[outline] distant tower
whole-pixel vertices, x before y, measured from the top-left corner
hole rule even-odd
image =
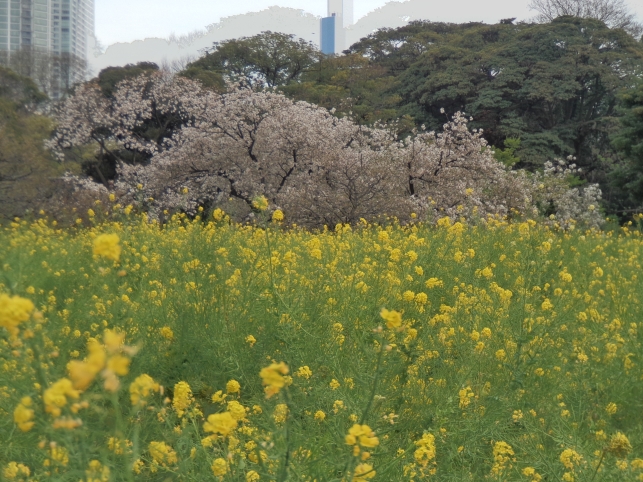
[[[19,63],[25,71],[20,73],[34,77],[38,75],[35,71],[45,69],[49,84],[46,89],[49,95],[56,99],[65,89],[75,82],[84,80],[85,64],[88,58],[90,42],[94,39],[94,0],[0,0],[0,64],[12,66],[20,56]],[[30,65],[36,58],[50,58],[48,66],[41,60],[39,65]]]
[[[353,0],[343,0],[343,12],[344,26],[345,28],[354,25],[354,13]]]
[[[345,48],[345,40],[344,29],[352,25],[354,21],[353,6],[353,0],[328,0],[328,6],[327,17],[321,19],[321,51],[325,54],[340,54]]]

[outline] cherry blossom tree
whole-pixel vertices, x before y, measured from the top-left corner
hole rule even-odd
[[[243,85],[228,85],[227,93],[219,94],[201,88],[198,83],[159,72],[117,84],[112,99],[106,99],[92,83],[84,86],[60,107],[58,129],[51,144],[61,158],[72,149],[94,145],[99,156],[108,153],[115,161],[114,181],[100,184],[70,176],[66,182],[76,190],[112,191],[124,203],[133,204],[157,217],[166,211],[182,210],[195,214],[200,206],[214,206],[232,197],[245,204],[250,211],[255,196],[266,196],[273,208],[282,208],[290,222],[312,227],[392,216],[405,220],[414,212],[421,217],[480,217],[532,211],[539,197],[531,192],[549,179],[561,180],[546,173],[536,181],[525,173],[512,172],[496,160],[480,131],[469,131],[467,118],[459,113],[445,124],[441,133],[417,131],[405,139],[397,139],[390,125],[361,126],[347,118],[338,118],[327,110],[305,102],[295,102],[272,90],[256,90]],[[589,197],[567,197],[580,206],[569,211],[580,212]]]

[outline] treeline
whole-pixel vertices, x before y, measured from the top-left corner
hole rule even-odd
[[[57,180],[65,171],[76,167],[71,165],[63,166],[55,161],[52,155],[45,147],[45,141],[50,138],[54,129],[54,120],[43,114],[47,101],[47,96],[42,93],[31,79],[18,75],[13,71],[0,66],[0,220],[22,215],[28,210],[33,210],[46,203],[53,194]]]
[[[437,131],[455,112],[462,111],[473,118],[472,127],[483,129],[485,139],[495,148],[499,159],[518,168],[540,169],[547,160],[572,156],[582,169],[582,181],[600,183],[607,212],[624,214],[641,206],[643,199],[643,119],[641,115],[643,92],[643,41],[637,41],[623,29],[610,29],[602,21],[565,16],[543,24],[515,23],[510,18],[492,26],[480,23],[456,24],[414,22],[397,29],[383,29],[354,44],[341,57],[329,58],[317,57],[306,48],[290,41],[282,52],[296,51],[309,59],[305,65],[272,62],[269,39],[275,34],[225,42],[187,68],[182,74],[220,88],[224,77],[250,76],[257,82],[278,86],[287,95],[296,100],[305,100],[336,111],[337,115],[350,115],[363,124],[399,120],[401,136],[422,125]],[[280,82],[269,79],[267,72],[281,71]]]
[[[340,57],[325,57],[310,44],[283,34],[267,32],[253,37],[231,40],[214,45],[208,53],[179,72],[179,76],[199,81],[205,88],[222,94],[241,81],[256,89],[274,89],[295,101],[305,101],[329,109],[338,118],[346,117],[363,126],[387,125],[402,139],[424,129],[438,131],[459,111],[473,118],[468,127],[479,130],[488,144],[494,148],[496,159],[515,170],[542,171],[547,161],[569,158],[583,170],[569,179],[570,186],[598,182],[603,193],[605,211],[624,217],[643,206],[643,43],[621,29],[607,27],[602,21],[565,16],[543,24],[515,23],[510,19],[491,25],[478,23],[458,24],[415,22],[398,29],[382,29],[354,44]],[[55,168],[76,166],[101,185],[110,186],[118,178],[117,164],[142,165],[149,163],[153,153],[125,149],[113,150],[116,137],[101,138],[102,145],[67,150],[65,165],[51,163]],[[174,134],[192,122],[188,115],[166,110],[133,126],[133,138],[162,147]],[[99,87],[104,103],[113,105],[118,83],[160,70],[152,63],[105,69],[90,83]],[[15,185],[31,175],[0,173],[0,186]],[[29,118],[33,103],[11,100],[14,110]],[[28,129],[40,145],[52,130]],[[0,169],[7,165],[4,147],[0,148]],[[3,215],[15,215],[20,210],[7,210],[3,201]],[[9,123],[2,117],[0,129],[5,129]]]

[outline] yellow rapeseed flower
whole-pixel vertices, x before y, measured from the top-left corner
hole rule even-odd
[[[349,429],[349,433],[345,436],[345,441],[347,445],[358,446],[365,448],[372,448],[379,445],[379,439],[368,425],[355,424]]]
[[[430,289],[434,288],[435,287],[442,287],[443,285],[443,281],[437,278],[433,277],[431,278],[430,278],[425,282],[425,286]]]
[[[274,421],[278,425],[285,423],[289,412],[287,404],[277,404],[274,411],[273,416]]]
[[[65,466],[69,463],[69,455],[67,449],[63,447],[58,446],[55,442],[50,442],[50,446],[48,456],[50,458],[45,460],[45,466],[53,462],[60,465]]]
[[[23,397],[18,405],[14,411],[14,421],[18,426],[21,431],[26,432],[32,428],[34,424],[34,410],[30,408],[32,405],[32,399],[29,397]]]
[[[307,380],[311,378],[313,373],[312,372],[308,366],[303,366],[298,369],[296,373],[297,377],[303,378],[307,379]]]
[[[4,327],[12,337],[16,337],[19,333],[18,326],[22,323],[28,321],[35,308],[33,303],[28,299],[17,296],[9,296],[3,293],[4,294],[0,294],[0,327]]]
[[[108,482],[110,479],[110,471],[109,467],[103,465],[97,460],[91,460],[88,465],[90,467],[86,471],[86,477],[84,480],[87,482]]]
[[[167,326],[163,326],[165,327],[160,328],[159,333],[160,331],[161,336],[171,342],[174,338],[174,334],[173,330],[169,327]]]
[[[191,389],[188,383],[184,381],[180,381],[175,384],[174,391],[174,396],[172,401],[172,405],[180,418],[183,414],[192,403],[193,401],[193,397]]]
[[[611,453],[617,457],[622,458],[626,457],[631,451],[632,447],[629,440],[626,435],[621,432],[618,432],[611,437],[607,450]]]
[[[107,366],[107,370],[110,371],[119,376],[126,376],[129,372],[130,359],[122,354],[117,354],[112,356],[108,359]]]
[[[70,361],[67,365],[67,369],[69,377],[72,381],[75,389],[82,391],[86,390],[100,371],[105,367],[106,359],[106,354],[104,348],[97,340],[92,338],[88,341],[87,345],[89,353],[87,357],[84,361],[74,360]]]
[[[582,456],[572,449],[567,448],[563,451],[560,456],[560,460],[563,465],[569,470],[574,470],[575,465],[579,464],[582,459]]]
[[[13,462],[9,462],[2,472],[5,479],[9,480],[13,480],[19,478],[25,477],[29,477],[31,473],[29,467],[26,466],[20,463],[18,463],[11,461]]]
[[[420,440],[416,441],[415,443],[418,447],[414,453],[414,457],[416,461],[420,466],[425,467],[427,466],[429,462],[435,459],[436,454],[435,439],[434,435],[429,433],[425,433]]]
[[[211,468],[214,476],[218,477],[222,477],[226,474],[228,470],[228,466],[227,461],[223,458],[216,458],[212,463]]]
[[[262,382],[266,394],[266,398],[270,398],[278,393],[286,384],[286,380],[283,376],[288,374],[289,370],[287,366],[283,361],[279,363],[273,363],[267,367],[263,368],[260,372],[260,377],[262,378]]]
[[[500,475],[504,471],[514,455],[514,451],[510,445],[503,441],[499,441],[494,444],[493,449],[494,463],[491,471],[493,475]]]
[[[237,421],[229,411],[213,414],[209,416],[203,427],[206,432],[211,432],[219,434],[223,436],[227,436],[235,430],[237,426]]]
[[[352,479],[353,482],[361,482],[366,481],[375,477],[376,473],[372,465],[365,463],[361,463],[355,468]]]
[[[226,384],[226,391],[229,395],[230,394],[240,393],[240,389],[241,387],[238,381],[234,380],[229,380]]]
[[[159,465],[163,466],[167,466],[176,464],[178,460],[176,452],[170,446],[163,442],[152,441],[149,445],[148,449],[151,456],[154,462]]]
[[[104,258],[118,262],[121,254],[121,247],[119,243],[120,240],[118,234],[103,234],[96,237],[93,242],[93,254]]]
[[[256,482],[260,480],[260,476],[256,471],[252,470],[250,470],[250,471],[246,473],[246,482]]]
[[[225,215],[225,212],[219,208],[214,209],[214,210],[212,215],[214,220],[218,222],[224,219]]]
[[[522,474],[527,477],[530,477],[531,482],[539,482],[542,480],[542,476],[536,472],[536,470],[532,467],[526,467],[522,470]]]
[[[227,403],[227,410],[235,420],[240,421],[244,419],[246,415],[246,409],[242,404],[235,400],[234,400]]]
[[[67,404],[67,397],[74,399],[78,399],[80,395],[79,391],[74,389],[71,380],[66,378],[62,378],[52,384],[43,394],[43,401],[45,405],[45,411],[55,417],[59,417],[61,413],[61,408]]]
[[[258,196],[253,199],[252,204],[253,208],[254,208],[259,211],[264,211],[268,208],[269,204],[269,203],[268,199],[264,196]]]
[[[131,384],[129,388],[131,402],[133,406],[141,405],[142,406],[146,404],[145,398],[149,396],[152,392],[160,391],[160,387],[148,374],[142,374],[135,379]]]
[[[471,399],[475,396],[473,391],[472,391],[470,386],[465,387],[460,390],[459,391],[459,408],[463,409],[469,406]]]
[[[281,210],[277,209],[279,210],[275,210],[272,215],[272,220],[275,222],[280,222],[284,220],[284,214]]]
[[[380,315],[386,322],[387,329],[392,329],[401,327],[402,322],[402,315],[398,312],[393,310],[389,311],[387,308],[382,308]]]

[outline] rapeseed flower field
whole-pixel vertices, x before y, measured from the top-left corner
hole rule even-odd
[[[284,215],[278,211],[254,226],[236,225],[221,211],[191,220],[179,214],[163,225],[118,208],[102,211],[90,212],[91,226],[61,229],[44,216],[31,221],[17,220],[0,233],[0,476],[2,480],[43,481],[455,481],[643,481],[643,363],[641,347],[643,336],[643,236],[634,224],[615,231],[565,231],[529,220],[511,222],[494,218],[468,224],[443,218],[436,223],[339,226],[314,233],[282,226]]]

